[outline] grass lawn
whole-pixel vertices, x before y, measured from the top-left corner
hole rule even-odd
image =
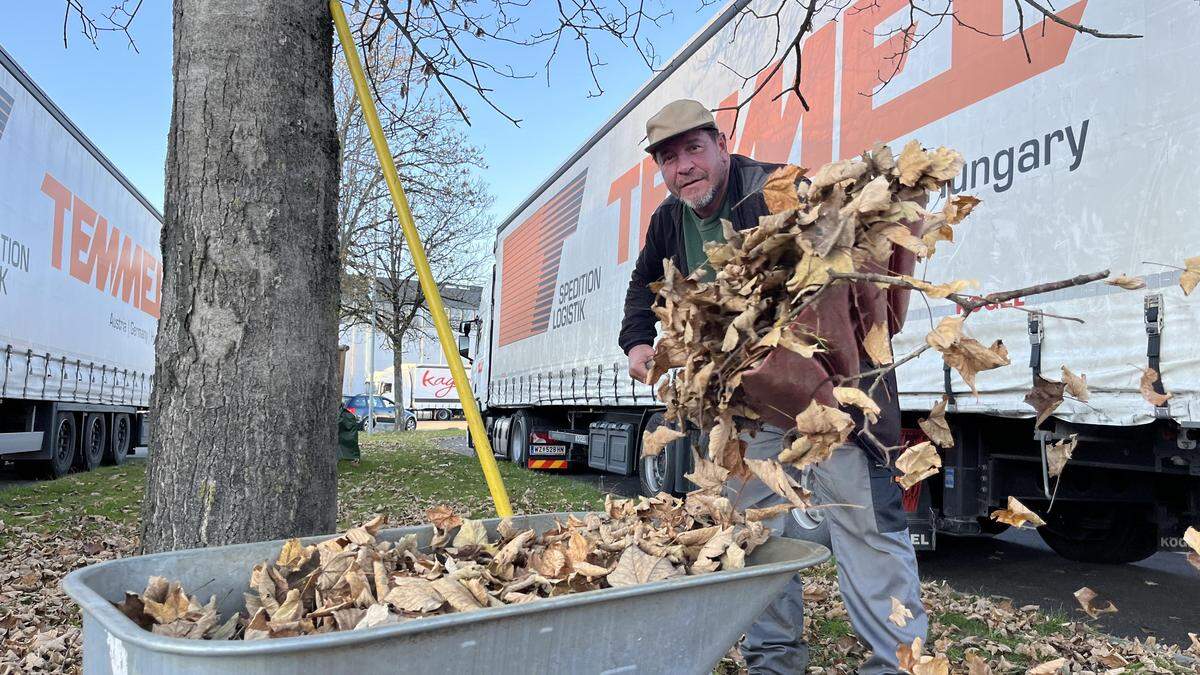
[[[362,459],[356,466],[347,461],[339,462],[339,527],[344,528],[377,512],[387,512],[394,523],[413,524],[424,522],[424,510],[445,502],[465,516],[488,517],[495,514],[477,459],[437,448],[434,438],[461,435],[458,429],[432,431],[388,432],[360,436]],[[139,520],[147,462],[133,461],[119,467],[109,467],[0,491],[0,522],[54,532],[68,523],[77,524],[80,516],[88,516],[84,526],[103,530],[106,522],[135,527]],[[594,509],[603,507],[603,495],[595,487],[557,475],[522,470],[506,462],[498,463],[514,510],[523,513]],[[0,531],[0,544],[6,535]]]

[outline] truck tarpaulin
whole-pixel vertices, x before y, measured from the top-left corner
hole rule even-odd
[[[1127,3],[1080,0],[1057,8],[1070,21],[1145,38],[1104,41],[1051,22],[1026,27],[1027,61],[1013,4],[1002,0],[955,3],[962,22],[944,21],[898,64],[892,59],[909,13],[903,0],[857,0],[834,21],[821,14],[804,44],[802,88],[811,109],[784,92],[793,82],[795,59],[790,59],[735,118],[732,109],[716,113],[735,153],[814,168],[835,159],[855,156],[879,140],[900,148],[909,138],[962,151],[967,162],[951,189],[983,199],[971,220],[918,275],[934,280],[975,279],[985,293],[1101,270],[1144,276],[1148,288],[1130,291],[1100,283],[984,308],[967,323],[968,332],[982,340],[1004,339],[1014,365],[979,375],[976,397],[955,373],[949,382],[959,411],[1030,417],[1024,396],[1032,384],[1030,310],[1081,318],[1085,324],[1047,317],[1040,328],[1040,370],[1055,380],[1062,365],[1087,376],[1093,397],[1085,404],[1067,400],[1055,415],[1078,422],[1128,426],[1166,413],[1183,422],[1200,420],[1200,296],[1183,297],[1178,270],[1142,262],[1176,265],[1200,252],[1194,221],[1200,165],[1192,158],[1200,144],[1200,123],[1192,99],[1200,79],[1191,59],[1200,38],[1180,28],[1179,16],[1197,11],[1192,2]],[[744,2],[725,9],[498,229],[494,285],[483,294],[492,318],[475,363],[476,390],[488,405],[565,404],[643,405],[652,400],[650,388],[630,381],[617,340],[623,297],[652,212],[667,193],[654,162],[642,149],[645,120],[670,100],[693,97],[713,109],[743,102],[770,72],[744,83],[736,73],[754,73],[776,56],[775,21],[737,18]],[[898,369],[904,409],[928,410],[945,392],[942,360],[928,354]],[[1157,411],[1139,395],[1140,368],[1148,364],[1147,304],[1161,309],[1161,376],[1171,398],[1168,411]],[[949,301],[915,299],[894,348],[899,355],[915,347],[938,319],[956,313]],[[802,6],[785,7],[781,32],[788,36],[800,25]],[[940,209],[948,195],[934,195],[930,209]]]
[[[159,250],[161,216],[4,53],[0,50],[0,356],[4,370],[0,375],[0,397],[147,405],[154,365],[153,345],[162,297],[162,265]]]

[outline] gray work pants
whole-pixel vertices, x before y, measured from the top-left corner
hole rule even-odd
[[[881,465],[855,444],[838,447],[830,458],[812,468],[812,487],[816,504],[851,504],[862,508],[835,506],[820,510],[828,522],[831,545],[836,561],[840,591],[855,633],[874,653],[857,671],[865,675],[899,672],[895,651],[900,644],[910,644],[917,636],[926,639],[929,621],[920,600],[920,587],[915,557],[905,522],[900,490],[888,468]],[[781,595],[747,630],[741,650],[753,675],[804,673],[807,667],[809,653],[803,637],[803,586],[798,574]],[[784,501],[754,477],[745,483],[731,478],[725,489],[737,509],[764,507]],[[782,448],[783,430],[769,425],[754,438],[744,437],[748,444],[745,456],[760,460],[776,456]],[[902,629],[888,620],[893,596],[915,615]],[[790,513],[765,522],[775,532],[785,532]]]

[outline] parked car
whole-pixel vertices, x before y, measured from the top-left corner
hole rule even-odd
[[[375,425],[384,424],[396,425],[392,428],[411,431],[416,429],[416,417],[412,410],[400,409],[401,415],[398,422],[397,417],[397,408],[392,399],[381,396],[375,396],[372,405]],[[367,395],[343,396],[343,404],[360,422],[365,428],[368,412],[368,404]]]

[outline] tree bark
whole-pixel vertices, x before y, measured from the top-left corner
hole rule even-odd
[[[149,552],[333,532],[336,525],[336,471],[338,266],[337,209],[339,173],[332,86],[332,24],[326,4],[309,0],[174,0],[174,98],[166,171],[165,224],[162,233],[164,292],[156,348],[156,376],[151,408],[153,429],[142,530],[142,547]]]
[[[392,324],[389,336],[393,350],[393,377],[394,401],[397,407],[404,408],[404,387],[402,367],[404,362],[403,353],[403,332],[401,328],[399,317],[400,305],[393,294],[391,313]],[[403,415],[397,410],[397,423],[401,423]]]

